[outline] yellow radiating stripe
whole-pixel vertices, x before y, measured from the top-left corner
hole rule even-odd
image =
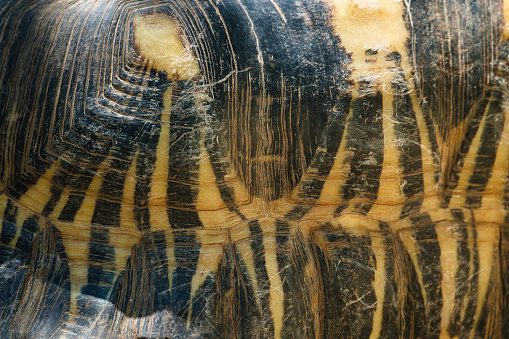
[[[474,220],[472,219],[472,215],[469,213],[465,215],[465,221],[467,225],[467,233],[468,239],[467,243],[469,254],[469,270],[468,274],[469,280],[476,275],[480,273],[475,271],[475,260],[477,256],[476,249],[475,245],[476,245],[475,229]],[[472,287],[470,283],[468,292],[465,296],[463,302],[464,307],[461,311],[460,316],[461,321],[464,321],[467,311],[472,312],[466,308],[469,304],[470,295],[474,295],[477,296],[477,291],[471,291]]]
[[[500,268],[495,262],[500,241],[500,228],[503,224],[504,214],[503,196],[507,184],[506,179],[509,168],[509,109],[507,109],[507,97],[505,97],[503,103],[505,119],[503,129],[493,166],[493,172],[485,188],[485,193],[482,198],[482,207],[474,212],[477,234],[477,245],[479,256],[479,266],[480,272],[470,272],[473,274],[478,274],[479,278],[477,298],[476,318],[470,337],[473,339],[483,307],[487,301],[486,296],[488,292],[488,288],[493,279],[493,270],[500,270]],[[484,126],[484,118],[477,134],[480,135]],[[471,258],[474,254],[472,245],[471,252]],[[503,5],[506,6],[506,0]],[[471,262],[471,270],[473,265]]]
[[[284,301],[285,299],[282,280],[280,274],[280,269],[277,260],[276,231],[276,221],[272,218],[264,218],[259,221],[262,230],[265,259],[265,265],[270,284],[270,296],[269,301],[274,327],[274,338],[277,339],[281,338],[281,333],[283,325],[284,313]]]
[[[151,14],[134,16],[134,40],[139,54],[146,59],[150,68],[166,72],[168,80],[190,80],[198,76],[200,72],[198,62],[185,42],[176,20],[162,14]],[[151,180],[151,186],[148,201],[148,206],[150,214],[150,231],[164,231],[166,238],[166,253],[168,261],[168,276],[170,289],[172,285],[173,271],[174,267],[170,264],[175,262],[173,235],[170,231],[171,227],[168,217],[167,195],[169,174],[170,130],[170,124],[172,101],[172,85],[163,94],[163,110],[161,114],[161,129],[157,147],[155,165]]]
[[[68,201],[69,197],[70,194],[68,189],[66,189],[62,191],[62,192],[59,199],[56,204],[52,212],[49,214],[48,219],[57,220],[59,217]]]
[[[384,243],[385,238],[383,237],[384,233],[380,235],[371,235],[371,246],[375,255],[376,262],[375,277],[373,281],[373,287],[375,291],[376,301],[376,306],[375,311],[373,314],[373,322],[369,338],[372,339],[380,338],[380,334],[382,330],[383,322],[383,313],[385,297],[385,285],[387,281],[385,267],[385,251],[387,247]]]
[[[92,180],[86,192],[81,205],[75,216],[73,223],[54,223],[62,235],[62,241],[68,258],[71,284],[71,299],[70,310],[71,314],[76,313],[77,309],[76,301],[81,291],[81,287],[88,283],[88,268],[89,264],[88,259],[90,239],[90,229],[97,199],[102,182],[102,171],[107,160],[105,160],[99,167]]]
[[[386,253],[386,246],[384,243],[385,238],[383,237],[384,233],[380,235],[371,235],[372,247],[376,260],[376,268],[374,274],[374,278],[373,285],[377,302],[375,311],[374,311],[372,323],[372,331],[369,338],[374,339],[379,338],[380,336],[383,325],[383,311],[385,298],[386,272],[386,265],[385,261]]]
[[[341,193],[341,187],[345,185],[348,178],[348,174],[350,170],[350,164],[347,160],[353,157],[353,152],[346,149],[346,144],[349,137],[348,132],[348,123],[352,116],[352,110],[350,110],[345,120],[346,124],[341,142],[335,157],[333,165],[325,181],[316,204],[304,217],[303,220],[328,220],[332,218],[337,207],[337,206],[341,201],[340,191]],[[299,184],[292,193],[295,200],[298,200],[298,193],[302,191],[301,184]],[[355,84],[354,89],[355,87],[354,93],[358,93],[358,84]],[[301,180],[301,183],[305,181],[306,177],[311,176],[305,174]],[[355,98],[356,94],[352,96]]]
[[[454,233],[455,227],[447,221],[435,227],[437,235],[437,240],[440,245],[440,259],[442,275],[441,287],[442,291],[441,331],[441,338],[449,338],[448,329],[456,302],[456,275],[459,263],[457,259],[458,255],[458,243]]]
[[[15,223],[17,227],[16,229],[16,233],[13,239],[10,241],[9,246],[14,248],[16,245],[19,238],[21,234],[22,228],[24,221],[28,219],[29,217],[34,215],[33,211],[32,211],[28,209],[23,206],[18,205],[18,209],[16,218]]]
[[[353,0],[349,1],[337,0],[330,0],[333,10],[333,25],[347,53],[351,53],[351,77],[355,82],[359,79],[369,77],[375,86],[374,91],[379,90],[383,96],[384,163],[383,161],[377,204],[385,206],[373,206],[370,215],[375,218],[382,220],[391,221],[399,216],[401,208],[395,201],[402,203],[404,199],[399,182],[401,172],[397,147],[395,141],[393,102],[394,98],[391,92],[391,83],[396,75],[394,61],[387,61],[386,56],[392,52],[398,52],[402,58],[402,66],[406,77],[411,79],[411,67],[408,61],[406,44],[409,36],[403,16],[404,12],[403,2],[391,0],[383,0],[375,2],[363,0]],[[377,56],[370,56],[370,62],[366,62],[366,53],[368,49],[378,51]],[[338,192],[337,187],[325,185],[326,192]],[[358,83],[354,88],[356,94],[358,91]],[[413,86],[409,83],[409,90],[413,90]],[[372,62],[373,57],[377,60]]]
[[[509,0],[503,0],[503,13],[504,19],[503,38],[505,39],[509,39]]]
[[[103,177],[103,169],[105,164],[107,161],[106,159],[101,165],[98,170],[95,174],[86,192],[83,200],[79,209],[76,214],[74,218],[74,223],[79,223],[87,225],[91,225],[93,217],[97,200],[101,186]]]
[[[250,242],[252,236],[247,223],[236,227],[231,230],[231,241],[235,247],[235,252],[245,264],[247,272],[247,278],[249,278],[255,292],[258,291],[258,284],[255,267],[254,256]]]
[[[166,243],[166,253],[168,265],[168,276],[170,289],[172,285],[174,267],[170,263],[175,263],[174,244],[173,233],[168,232],[171,228],[168,215],[167,196],[168,185],[169,167],[170,137],[170,124],[172,101],[172,85],[163,94],[163,110],[161,114],[161,129],[156,151],[156,157],[151,180],[151,185],[148,200],[148,205],[150,217],[150,231],[165,231]]]
[[[191,283],[190,303],[187,321],[187,327],[189,328],[191,324],[192,314],[192,304],[196,293],[210,275],[215,275],[222,258],[225,247],[228,240],[227,233],[219,230],[207,231],[198,230],[196,233],[198,242],[201,246],[195,274],[193,275]]]
[[[503,211],[504,209],[503,200],[504,192],[507,186],[507,175],[509,171],[509,110],[507,104],[508,98],[504,98],[504,104],[503,104],[505,117],[503,129],[498,146],[496,155],[492,170],[492,174],[486,186],[482,199],[482,208],[487,210],[487,213],[491,214],[493,210],[498,211]],[[502,213],[500,213],[500,222],[502,222]]]
[[[491,105],[491,100],[486,107],[485,112],[475,136],[467,153],[464,158],[463,166],[460,173],[457,185],[453,191],[452,194],[449,205],[450,208],[462,208],[465,206],[466,194],[469,184],[469,180],[475,171],[476,161],[478,150],[481,146],[483,141],[482,136],[486,123],[486,119],[487,113],[490,109]]]
[[[67,255],[70,274],[71,289],[70,292],[70,302],[69,311],[71,316],[77,315],[77,299],[81,292],[81,287],[86,285],[88,282],[88,273],[89,257],[88,259],[90,240],[90,225],[75,224],[71,223],[55,221],[54,224],[61,234],[63,244]],[[72,317],[69,321],[73,321]]]
[[[236,224],[237,224],[243,221],[236,213],[232,212],[228,209],[226,204],[223,200],[219,189],[216,183],[216,177],[214,173],[209,155],[205,147],[204,139],[202,135],[200,144],[201,149],[199,165],[199,181],[197,201],[195,206],[197,210],[200,220],[204,228],[209,229],[220,229],[229,228]]]
[[[479,274],[476,315],[473,329],[470,337],[473,338],[483,308],[486,302],[486,298],[490,284],[493,280],[493,270],[501,269],[496,265],[495,258],[496,258],[499,244],[500,228],[503,224],[504,208],[502,199],[506,185],[505,179],[507,175],[509,160],[509,110],[503,104],[505,117],[504,126],[493,167],[494,171],[491,176],[486,186],[485,193],[482,199],[482,207],[474,212],[477,234],[477,247],[479,255],[479,267],[480,271],[473,274]],[[485,119],[484,118],[475,139],[481,134]]]
[[[197,202],[195,206],[198,211],[211,211],[216,212],[227,207],[221,196],[220,191],[216,183],[216,177],[213,170],[209,154],[205,148],[203,135],[201,138],[200,147],[201,148],[199,164],[199,182]],[[210,222],[215,223],[211,219]]]
[[[399,165],[399,154],[396,142],[394,115],[394,94],[384,89],[382,93],[383,97],[383,117],[382,124],[384,139],[384,152],[382,168],[379,184],[377,199],[375,203],[369,212],[369,216],[382,221],[390,222],[398,219],[400,215],[404,200],[400,183],[401,172],[403,172]],[[387,75],[383,79],[383,88],[387,89],[391,88],[391,83],[394,79],[395,73],[390,72],[387,64],[386,69]],[[406,53],[402,50],[400,54]]]
[[[0,197],[0,220],[3,220],[6,207],[7,207],[7,203],[9,199],[6,194],[1,194]],[[0,231],[1,229],[1,223],[0,225]]]
[[[134,216],[134,197],[137,178],[136,175],[136,165],[139,153],[136,152],[125,178],[120,214],[120,227],[117,229],[110,228],[110,238],[115,249],[115,263],[117,270],[116,274],[118,275],[121,270],[125,269],[127,261],[135,244],[141,239],[141,232],[138,230],[137,223]]]
[[[478,276],[478,289],[475,321],[470,334],[470,338],[474,338],[476,334],[476,329],[484,307],[486,302],[486,297],[491,281],[495,280],[493,274],[493,269],[499,269],[499,267],[495,267],[495,260],[498,254],[498,245],[500,242],[500,224],[488,223],[478,224],[476,213],[474,212],[476,221],[477,239],[477,247],[479,255],[479,272],[475,272]],[[494,281],[495,284],[500,282]]]
[[[34,215],[34,212],[30,210],[24,206],[17,203],[17,202],[10,201],[15,205],[17,209],[16,216],[14,223],[17,227],[16,228],[16,234],[7,245],[14,248],[16,245],[20,235],[24,221],[29,217]],[[2,229],[2,225],[1,221],[3,220],[5,213],[5,208],[6,210],[8,200],[11,200],[3,193],[0,197],[0,233]]]
[[[408,229],[403,229],[398,233],[402,243],[406,250],[409,255],[414,267],[421,289],[424,305],[427,305],[427,293],[424,287],[422,270],[419,264],[417,256],[420,252],[420,247],[416,244],[416,240],[412,237],[412,224],[407,220],[403,220],[402,222],[407,225]],[[428,317],[428,309],[426,306],[426,314]]]
[[[127,232],[138,233],[137,223],[134,216],[134,199],[136,184],[137,183],[136,170],[137,160],[139,155],[138,151],[137,151],[126,174],[124,183],[122,200],[121,205],[121,209],[119,214],[120,218],[120,229],[127,231]]]
[[[38,214],[41,214],[45,206],[46,206],[52,195],[51,190],[52,184],[52,180],[57,169],[59,169],[61,164],[59,159],[51,165],[51,166],[38,180],[36,184],[30,187],[23,195],[19,200],[20,204],[25,206],[33,211]]]
[[[241,206],[250,203],[251,197],[242,181],[238,175],[235,168],[232,167],[228,168],[227,173],[224,179],[228,186],[233,188],[234,194],[234,200],[237,205]]]

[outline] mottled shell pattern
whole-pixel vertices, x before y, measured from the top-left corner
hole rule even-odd
[[[0,299],[0,338],[509,338],[509,0],[0,0]]]

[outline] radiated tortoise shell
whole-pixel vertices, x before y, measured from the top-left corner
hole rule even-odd
[[[509,4],[506,0],[299,0],[193,0],[153,1],[1,0],[0,9],[0,338],[509,338],[509,119],[508,70]]]

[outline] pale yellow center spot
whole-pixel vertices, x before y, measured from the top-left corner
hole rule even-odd
[[[366,49],[376,50],[380,52],[389,51],[398,51],[401,55],[405,55],[406,48],[405,44],[409,36],[403,17],[404,10],[402,1],[394,0],[329,0],[333,8],[333,22],[335,29],[348,53],[352,53],[353,64],[352,66],[357,73],[351,75],[354,79],[360,76],[378,76],[383,77],[387,76],[387,71],[384,64],[380,63],[378,69],[374,69],[370,62],[364,62],[372,56],[365,56]]]
[[[134,27],[135,43],[140,55],[148,61],[150,67],[158,71],[166,71],[168,79],[177,80],[188,80],[193,78],[199,74],[199,66],[197,61],[189,47],[185,46],[182,41],[183,36],[176,21],[168,16],[154,14],[143,16],[139,15],[134,17]]]

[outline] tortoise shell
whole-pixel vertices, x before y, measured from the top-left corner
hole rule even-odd
[[[82,1],[62,0],[46,1],[3,0],[0,13],[0,338],[23,338],[491,338],[509,337],[509,242],[509,128],[507,3],[496,0],[400,1],[392,0]]]

